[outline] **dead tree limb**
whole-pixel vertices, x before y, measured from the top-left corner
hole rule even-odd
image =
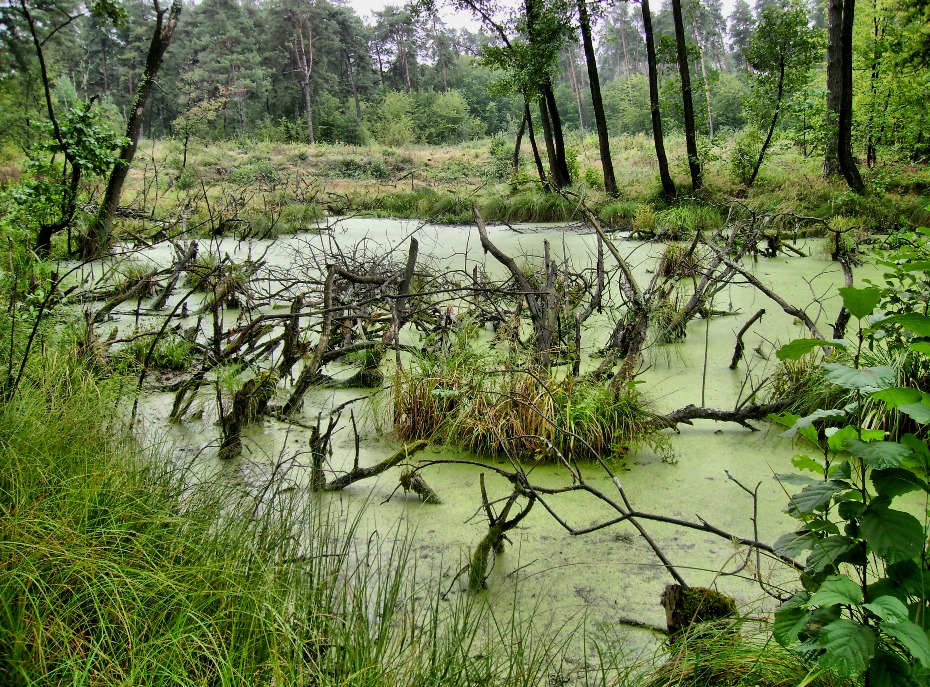
[[[376,476],[408,459],[413,455],[426,448],[430,443],[425,440],[419,440],[410,444],[406,444],[392,455],[371,467],[364,467],[356,466],[351,470],[326,483],[323,488],[324,491],[339,491],[358,481]]]
[[[176,243],[175,250],[178,258],[173,270],[160,294],[153,303],[151,307],[154,310],[159,310],[164,307],[167,301],[174,289],[180,276],[190,262],[196,258],[197,254],[197,242],[191,241],[184,252],[182,253]]]
[[[686,424],[691,425],[694,419],[703,419],[736,423],[754,431],[757,429],[749,424],[748,420],[762,420],[767,418],[770,414],[779,412],[789,405],[794,399],[783,399],[770,403],[745,405],[735,410],[723,410],[705,407],[699,407],[691,404],[667,414],[658,421],[671,429],[679,424]]]
[[[737,263],[721,255],[722,262],[746,279],[749,283],[779,305],[783,311],[801,321],[808,329],[813,337],[819,339],[824,340],[825,338],[811,318],[802,310],[788,303],[774,291],[765,285],[753,274]],[[713,251],[718,252],[715,247],[710,246]]]
[[[738,363],[742,356],[745,349],[743,337],[750,327],[759,320],[766,313],[765,309],[759,309],[742,327],[737,334],[735,346],[729,369],[736,370]]]

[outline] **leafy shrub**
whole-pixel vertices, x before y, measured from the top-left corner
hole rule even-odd
[[[799,529],[778,539],[774,550],[790,558],[809,551],[804,564],[804,587],[777,610],[774,631],[776,639],[785,646],[795,646],[824,668],[852,679],[865,676],[867,684],[908,685],[925,684],[930,675],[930,640],[924,630],[930,599],[925,581],[930,575],[925,525],[909,512],[891,507],[897,498],[912,491],[930,493],[930,451],[924,438],[902,431],[905,424],[924,437],[930,418],[929,394],[910,384],[899,386],[896,370],[884,365],[865,367],[862,355],[864,348],[887,347],[890,353],[906,347],[921,357],[930,356],[930,316],[911,311],[873,320],[875,309],[889,291],[897,291],[901,285],[890,279],[885,288],[840,288],[844,306],[860,326],[854,341],[831,342],[835,348],[845,348],[851,365],[830,361],[821,366],[825,378],[851,396],[854,402],[803,417],[784,415],[779,420],[790,429],[784,434],[802,439],[813,449],[812,455],[795,456],[794,466],[814,476],[787,475],[781,481],[803,488],[791,497],[787,512],[799,522]],[[780,359],[795,360],[823,344],[819,340],[803,339],[784,346],[777,352]],[[875,414],[868,407],[876,403],[884,405],[883,413],[894,417],[890,424],[895,435],[875,426]],[[901,330],[903,339],[885,336],[888,327]]]
[[[755,167],[762,142],[761,134],[756,128],[751,128],[742,132],[737,138],[730,156],[729,167],[730,173],[736,182],[744,185],[748,185]]]

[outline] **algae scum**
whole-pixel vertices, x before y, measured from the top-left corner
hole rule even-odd
[[[418,348],[438,344],[408,327],[399,332],[402,350],[388,350],[380,364],[385,383],[375,390],[311,385],[289,424],[274,414],[242,427],[240,458],[221,460],[217,398],[224,398],[227,413],[235,390],[262,373],[260,360],[282,355],[279,342],[257,338],[248,362],[212,368],[179,422],[167,420],[185,376],[163,371],[146,379],[156,384],[142,399],[137,418],[150,437],[164,438],[197,478],[235,480],[264,499],[290,489],[309,493],[313,455],[310,446],[334,408],[344,407],[323,458],[327,476],[374,465],[401,447],[392,434],[390,386],[396,364],[407,366]],[[655,635],[640,626],[665,626],[665,612],[658,603],[664,587],[674,581],[642,536],[628,521],[572,537],[555,519],[581,530],[608,521],[617,514],[589,493],[547,495],[531,512],[507,533],[509,542],[495,555],[484,595],[497,613],[530,616],[539,627],[619,627],[630,654],[655,645]],[[204,350],[219,350],[248,328],[248,314],[260,313],[274,325],[286,320],[291,297],[300,284],[320,286],[326,278],[327,265],[321,256],[349,255],[375,272],[390,259],[402,266],[412,236],[420,243],[417,267],[465,284],[477,275],[503,281],[506,271],[484,251],[474,227],[440,227],[390,220],[345,219],[319,232],[268,241],[201,241],[200,256],[210,253],[215,264],[253,266],[239,278],[250,285],[238,298],[227,297],[235,284],[214,282],[205,294],[177,290],[159,315],[147,309],[154,295],[112,310],[120,335],[159,328],[168,310],[177,314],[177,330],[191,329]],[[633,448],[623,461],[610,464],[636,510],[694,521],[702,519],[732,534],[771,543],[792,524],[782,512],[788,497],[772,475],[791,471],[792,445],[761,421],[756,432],[736,424],[698,420],[660,433],[661,441]],[[512,485],[494,469],[512,470],[507,457],[480,458],[452,447],[432,444],[408,463],[426,466],[419,472],[444,503],[426,503],[398,486],[401,465],[319,498],[349,515],[361,511],[360,545],[410,538],[418,579],[451,595],[467,593],[466,560],[488,531],[481,481],[496,512],[504,507]],[[686,338],[646,347],[636,388],[662,413],[692,404],[730,410],[776,368],[774,349],[808,330],[739,276],[713,294],[708,309],[732,314],[691,321]],[[771,610],[754,576],[774,585],[792,578],[785,568],[715,535],[657,522],[643,522],[643,527],[690,585],[715,588],[737,599],[743,613]],[[795,243],[805,256],[744,259],[745,268],[827,330],[841,304],[835,294],[844,277],[820,240]],[[547,243],[555,264],[569,256],[574,270],[595,270],[597,235],[573,226],[489,227],[490,239],[529,273],[543,262]],[[657,271],[665,245],[611,237],[642,284]],[[580,370],[594,369],[613,322],[609,308],[585,323]],[[573,483],[568,469],[554,462],[523,462],[534,485],[557,490]],[[133,261],[167,270],[183,250],[162,246],[135,253]],[[577,467],[591,485],[616,499],[615,480],[595,461]],[[729,369],[737,331],[762,307],[767,313],[744,334],[746,355],[735,370]],[[338,381],[358,371],[358,356],[322,365],[323,372]],[[468,329],[479,350],[493,351],[495,336],[489,323]],[[278,380],[270,403],[285,403],[301,368]],[[453,316],[450,337],[463,325],[453,317],[467,307],[467,295],[448,299],[445,314]],[[304,355],[312,356],[319,337],[319,318],[301,323],[307,333]],[[389,321],[392,314],[371,309],[365,315],[372,321]],[[326,305],[317,294],[307,305],[325,315]],[[428,279],[414,280],[420,292],[440,286]],[[85,277],[99,277],[109,266],[97,266]],[[750,495],[759,484],[756,511]],[[616,276],[608,291],[617,296]],[[223,307],[209,308],[219,298]]]

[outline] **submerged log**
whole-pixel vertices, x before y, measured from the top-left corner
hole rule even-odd
[[[666,586],[661,596],[661,605],[665,608],[669,635],[672,639],[694,624],[732,618],[736,612],[736,604],[733,599],[715,590],[702,587],[688,587],[678,584]]]
[[[439,496],[426,482],[420,473],[412,469],[408,468],[402,471],[399,480],[400,486],[407,492],[412,491],[419,496],[424,503],[435,504],[442,504],[443,502]]]

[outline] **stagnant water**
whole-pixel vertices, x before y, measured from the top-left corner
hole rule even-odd
[[[586,617],[589,627],[606,626],[622,633],[630,653],[653,646],[656,638],[648,630],[624,628],[626,620],[660,627],[666,621],[658,598],[671,577],[630,524],[625,523],[575,538],[567,533],[539,505],[510,536],[512,544],[496,561],[487,596],[505,612],[515,597],[519,607],[535,614],[536,622],[559,625]],[[770,544],[793,523],[782,511],[788,497],[772,475],[792,470],[790,460],[799,449],[760,422],[757,432],[732,424],[698,421],[670,437],[675,458],[672,462],[646,448],[633,452],[619,477],[637,510],[694,520],[700,517],[739,536],[754,537],[752,500],[727,474],[751,489],[759,484],[757,537]],[[753,287],[733,283],[716,297],[713,307],[739,314],[692,322],[684,342],[650,348],[640,388],[664,411],[693,404],[731,409],[741,394],[774,368],[776,347],[808,331]],[[455,594],[464,593],[464,578],[454,580],[469,552],[488,530],[480,510],[479,467],[443,464],[427,468],[422,475],[444,500],[442,505],[422,504],[416,496],[397,490],[397,469],[327,497],[350,512],[366,505],[360,536],[376,532],[389,539],[399,529],[411,533],[419,576]],[[476,262],[484,263],[492,274],[503,275],[502,269],[482,253],[475,228],[423,225],[407,221],[350,218],[319,234],[241,243],[225,239],[213,247],[235,259],[262,254],[270,264],[288,268],[312,247],[336,241],[345,249],[364,241],[373,251],[396,250],[401,261],[411,234],[419,237],[421,262],[469,273]],[[174,444],[180,461],[194,458],[194,472],[258,483],[268,479],[281,458],[296,457],[295,465],[305,466],[308,430],[269,420],[245,432],[245,456],[229,464],[216,458],[218,428],[211,417],[212,396],[203,393],[204,418],[170,426],[166,420],[171,396],[154,393],[142,405],[142,419],[151,436],[165,436]],[[691,585],[712,586],[736,597],[748,612],[761,612],[772,607],[752,577],[757,563],[729,541],[707,534],[656,523],[643,523],[650,534]],[[809,257],[763,258],[753,265],[754,274],[790,303],[803,307],[826,330],[840,308],[836,289],[843,277],[819,240],[797,243]],[[490,227],[490,238],[509,255],[541,256],[543,240],[549,240],[556,255],[570,255],[575,267],[593,262],[594,235],[574,227]],[[354,405],[361,433],[360,458],[362,465],[374,464],[398,448],[376,399]],[[588,495],[553,496],[549,502],[568,523],[581,528],[611,517],[611,513]],[[308,394],[299,420],[313,423],[318,413],[368,391],[316,390]],[[639,279],[645,281],[663,247],[613,237],[624,255],[629,255]],[[730,371],[735,332],[761,307],[768,312],[745,336],[752,374],[748,384],[746,363]],[[350,467],[355,455],[355,439],[344,423],[334,443],[333,468]],[[564,469],[540,464],[533,469],[533,482],[549,486],[568,484]],[[584,335],[589,352],[602,345],[610,324],[602,321]],[[148,250],[134,258],[166,265],[174,252],[166,245]],[[417,460],[472,457],[448,447],[431,446]],[[491,499],[507,496],[511,488],[506,481],[485,469]],[[586,477],[606,493],[616,494],[612,483],[597,465],[589,466]],[[761,576],[776,583],[792,578],[783,568],[762,560]],[[305,485],[304,467],[289,474]],[[127,329],[133,322],[124,314],[119,325]]]

